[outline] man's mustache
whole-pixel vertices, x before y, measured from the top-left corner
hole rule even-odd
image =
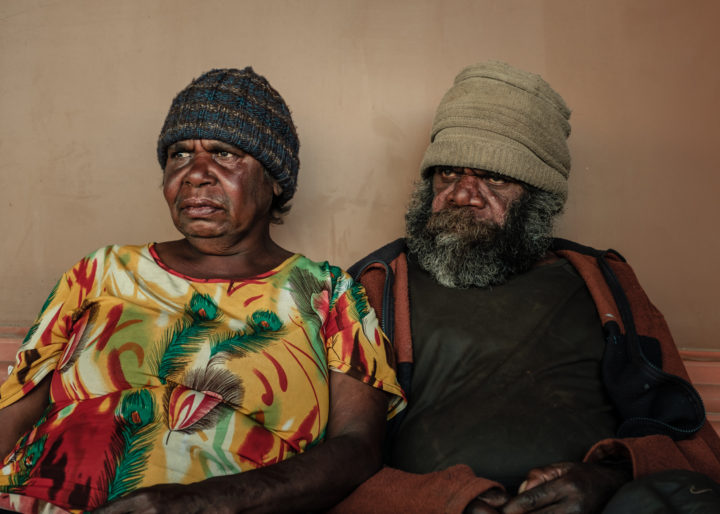
[[[426,224],[426,229],[432,234],[437,236],[446,233],[452,233],[464,236],[465,239],[486,238],[490,234],[500,230],[502,227],[494,221],[483,219],[477,219],[474,210],[468,207],[450,207],[434,213],[431,213]]]

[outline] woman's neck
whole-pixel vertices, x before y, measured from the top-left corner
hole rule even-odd
[[[278,266],[293,254],[276,244],[270,237],[263,243],[250,246],[239,246],[232,248],[226,248],[203,241],[199,242],[185,239],[160,243],[155,245],[158,256],[165,265],[183,275],[198,278],[236,279],[257,276]]]

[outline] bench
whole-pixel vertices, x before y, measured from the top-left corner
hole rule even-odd
[[[707,418],[718,434],[720,434],[720,350],[681,349],[680,354],[693,384],[703,400],[705,406]]]
[[[701,396],[705,405],[708,421],[715,429],[720,435],[720,350],[681,349],[680,352],[691,380]],[[8,367],[14,363],[15,354],[27,331],[26,327],[16,327],[0,326],[0,383],[8,377]]]
[[[18,327],[0,326],[0,383],[5,381],[8,375],[8,370],[9,366],[13,365],[15,361],[15,355],[27,331],[27,327]]]

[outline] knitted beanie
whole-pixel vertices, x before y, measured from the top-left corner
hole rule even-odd
[[[427,178],[433,166],[467,167],[489,171],[513,178],[546,191],[559,194],[564,200],[567,196],[567,181],[570,169],[570,157],[567,142],[570,131],[570,111],[561,97],[538,75],[519,70],[502,62],[490,62],[472,65],[462,70],[439,104],[432,126],[431,141],[421,165],[422,176]]]
[[[299,164],[299,142],[289,109],[281,96],[264,77],[255,73],[251,67],[240,69],[213,69],[194,80],[174,98],[159,137],[157,147],[157,157],[162,168],[166,166],[168,146],[178,141],[190,139],[216,139],[232,145],[246,152],[258,160],[282,188],[281,205],[291,199],[296,189]]]

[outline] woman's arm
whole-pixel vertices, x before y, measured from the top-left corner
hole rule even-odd
[[[139,490],[96,511],[108,514],[131,512],[146,513],[179,511],[186,512],[222,513],[243,512],[304,512],[328,508],[350,493],[353,489],[381,467],[381,445],[384,434],[387,400],[385,393],[343,373],[330,372],[330,409],[326,440],[312,449],[277,464],[239,474],[212,478],[188,485],[164,484]]]
[[[0,409],[0,458],[7,456],[13,448],[21,436],[31,428],[34,423],[38,420],[49,403],[49,392],[52,373],[46,377],[24,397],[12,404]]]

